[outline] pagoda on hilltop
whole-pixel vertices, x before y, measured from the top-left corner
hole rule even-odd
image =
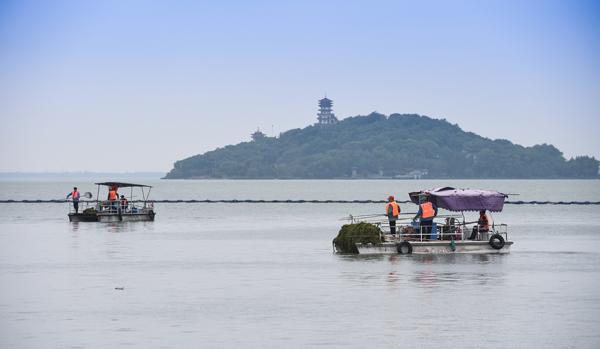
[[[318,119],[317,125],[326,125],[337,124],[338,120],[332,110],[333,101],[329,99],[325,96],[323,99],[319,100],[319,112],[317,113]]]
[[[260,128],[257,128],[257,131],[251,134],[252,140],[255,141],[262,139],[263,139],[267,136],[262,132],[261,133]]]

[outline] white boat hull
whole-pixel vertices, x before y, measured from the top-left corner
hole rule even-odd
[[[506,254],[510,252],[512,241],[507,241],[501,249],[495,249],[486,241],[455,241],[454,250],[450,241],[409,241],[412,247],[412,254]],[[359,254],[368,255],[398,254],[398,242],[386,242],[379,244],[356,244]]]
[[[152,211],[148,213],[127,213],[119,214],[109,213],[105,214],[101,213],[98,214],[98,222],[125,222],[148,221],[153,221],[155,215]]]
[[[113,213],[105,213],[101,212],[92,214],[75,214],[73,213],[69,214],[69,220],[72,222],[99,222],[103,223],[116,222],[125,222],[148,221],[154,221],[155,214],[153,210],[148,212],[136,213],[122,213],[122,214],[111,212]]]

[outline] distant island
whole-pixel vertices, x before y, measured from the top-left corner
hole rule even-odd
[[[463,131],[459,126],[446,121],[413,114],[394,114],[387,116],[374,113],[366,116],[349,117],[340,121],[335,120],[285,132],[278,137],[267,137],[260,132],[254,133],[252,141],[231,145],[178,161],[165,179],[188,179],[211,178],[236,179],[339,179],[362,178],[427,178],[534,179],[573,178],[582,179],[599,178],[599,161],[590,156],[579,156],[567,160],[556,147],[546,144],[525,147],[503,139],[491,140],[470,132]]]

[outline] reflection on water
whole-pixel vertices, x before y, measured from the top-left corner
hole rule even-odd
[[[492,280],[495,283],[502,281],[503,274],[499,273],[488,273],[466,272],[438,272],[434,270],[427,270],[416,272],[411,280],[422,287],[438,287],[445,283],[460,282],[466,284],[476,283],[480,285],[485,285]]]
[[[140,222],[109,222],[111,223],[106,223],[105,222],[107,231],[114,233],[130,232],[135,231],[137,227],[137,223],[142,223]],[[131,224],[131,223],[135,223],[136,224]]]
[[[143,232],[152,232],[154,227],[154,222],[112,222],[108,223],[91,223],[96,224],[103,225],[102,229],[112,233],[120,233]]]
[[[357,255],[343,255],[339,254],[335,256],[343,263],[354,263],[358,262],[367,263],[374,263],[383,267],[387,265],[389,270],[379,276],[384,277],[387,284],[412,284],[420,288],[447,287],[443,284],[456,283],[467,285],[472,284],[485,285],[491,282],[495,284],[502,282],[505,275],[502,269],[508,255],[463,254],[435,255],[370,255],[365,256]],[[362,268],[358,271],[350,273],[346,272],[343,276],[349,280],[355,280],[360,283],[367,281],[372,283],[376,282],[379,278],[372,268],[368,268],[368,273],[362,273]]]
[[[69,222],[68,226],[71,232],[76,233],[82,229],[87,232],[91,231],[102,232],[118,233],[137,232],[154,232],[154,222],[112,222],[108,223],[88,222]]]
[[[367,262],[380,262],[386,260],[393,264],[398,264],[402,261],[410,261],[411,263],[424,264],[442,264],[446,265],[451,264],[477,264],[502,263],[507,255],[495,254],[436,254],[430,255],[420,254],[402,255],[398,254],[386,255],[368,255],[346,254],[339,254],[335,253],[336,257],[340,260],[346,262],[358,262],[362,263]]]

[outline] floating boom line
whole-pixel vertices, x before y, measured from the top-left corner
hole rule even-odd
[[[329,204],[382,204],[388,202],[385,200],[311,200],[297,199],[277,200],[265,199],[267,200],[257,199],[179,199],[175,200],[165,199],[160,200],[148,200],[148,202],[169,204],[172,203],[228,203],[232,204],[241,203],[247,203],[258,204],[262,203],[275,204],[302,204],[306,203]],[[531,201],[505,201],[505,204],[512,205],[600,205],[600,201],[539,201],[535,200]],[[0,200],[0,204],[22,203],[27,204],[60,203],[71,202],[63,199],[52,199],[48,200],[38,199],[29,199],[21,200],[6,199]],[[95,200],[80,200],[80,203],[95,203]],[[409,199],[404,201],[395,201],[403,204],[412,203]],[[134,200],[128,202],[135,203],[143,202],[145,201]]]

